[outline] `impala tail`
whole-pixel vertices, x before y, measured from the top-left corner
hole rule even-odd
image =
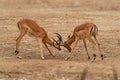
[[[92,28],[91,26],[90,34],[95,37],[96,37],[97,34],[98,36],[98,28],[95,24]]]

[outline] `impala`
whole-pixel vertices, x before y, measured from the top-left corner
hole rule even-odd
[[[19,28],[20,34],[18,38],[16,40],[16,51],[15,49],[16,56],[19,52],[19,45],[21,40],[25,34],[29,33],[29,35],[31,35],[37,38],[39,42],[41,57],[43,59],[44,59],[43,52],[43,43],[48,50],[51,55],[54,56],[49,49],[47,45],[48,44],[51,46],[55,47],[56,49],[61,50],[60,46],[57,44],[61,44],[60,43],[59,39],[58,41],[53,38],[52,37],[53,41],[51,40],[50,39],[47,34],[47,32],[34,21],[30,19],[22,19],[24,20],[20,20],[17,24],[18,28]],[[58,37],[59,38],[58,34],[56,33]]]
[[[100,45],[96,37],[98,34],[98,29],[96,25],[92,23],[86,23],[79,25],[75,27],[73,33],[71,37],[69,36],[68,40],[64,42],[63,41],[63,45],[61,45],[68,49],[69,52],[71,52],[71,46],[74,41],[75,43],[75,44],[73,48],[73,50],[76,46],[79,40],[83,40],[83,41],[85,48],[86,51],[88,56],[88,59],[90,59],[89,53],[88,52],[86,43],[86,39],[90,41],[88,42],[91,42],[93,45],[94,50],[96,48],[96,44],[97,44],[101,55],[102,61],[103,59],[103,55],[101,54]],[[70,53],[70,55],[65,59],[69,59],[71,55]],[[94,54],[94,61],[96,58],[96,54]],[[94,37],[95,41],[91,38]]]

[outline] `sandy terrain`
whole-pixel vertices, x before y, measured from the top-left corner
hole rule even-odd
[[[113,67],[114,67],[117,72],[118,76],[118,80],[120,80],[120,64],[119,60],[120,56],[120,7],[120,1],[118,0],[106,0],[106,2],[104,2],[104,0],[97,1],[99,0],[93,0],[92,2],[88,0],[77,0],[73,1],[71,0],[66,0],[64,3],[64,0],[55,0],[51,1],[45,0],[37,0],[32,2],[28,0],[23,1],[19,1],[19,5],[17,1],[18,0],[11,0],[11,2],[8,0],[1,0],[0,7],[0,62],[0,80],[80,80],[83,71],[85,67],[89,66],[88,72],[86,76],[86,80],[113,80],[113,71],[112,73]],[[99,52],[98,50],[94,52],[92,48],[92,46],[88,41],[87,43],[91,58],[95,52],[97,56],[97,58],[93,63],[92,61],[87,59],[87,55],[84,48],[82,41],[78,44],[74,51],[72,51],[72,57],[67,61],[65,61],[65,58],[70,54],[66,49],[62,47],[62,51],[58,51],[55,49],[49,46],[49,47],[55,56],[56,57],[52,57],[49,53],[45,47],[44,48],[44,52],[45,60],[42,60],[40,56],[40,52],[37,40],[35,38],[25,35],[25,36],[22,41],[20,47],[20,54],[23,58],[18,60],[14,54],[15,48],[15,41],[19,34],[19,32],[16,24],[20,19],[24,19],[26,18],[32,19],[34,20],[42,27],[46,30],[50,38],[53,37],[57,37],[53,33],[57,32],[60,33],[63,37],[64,41],[66,40],[68,35],[71,35],[74,28],[76,26],[83,23],[87,22],[91,22],[95,23],[98,27],[99,29],[99,33],[98,37],[99,41],[101,44],[101,48],[102,52],[104,55],[105,59],[102,61],[100,57]],[[106,4],[109,2],[108,6]]]

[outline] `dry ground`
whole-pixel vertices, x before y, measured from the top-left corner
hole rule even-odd
[[[44,8],[41,8],[41,5],[35,5],[35,3],[30,5],[24,5],[26,4],[20,5],[10,5],[2,0],[1,0],[4,4],[1,3],[0,14],[0,80],[80,80],[81,76],[81,74],[86,66],[89,66],[88,75],[87,73],[86,80],[113,80],[113,76],[112,67],[115,67],[116,71],[117,71],[119,80],[120,80],[120,61],[119,63],[120,53],[120,13],[118,3],[116,8],[115,4],[113,9],[112,5],[111,8],[107,7],[108,9],[109,10],[104,10],[104,4],[102,8],[97,6],[97,8],[94,6],[93,10],[88,8],[88,10],[83,8],[82,9],[78,7],[70,8],[72,7],[61,7],[59,3],[59,8],[55,7],[56,5],[52,4],[53,7],[49,7],[45,5]],[[46,49],[47,48],[44,48],[44,52],[45,60],[41,60],[38,44],[37,40],[26,35],[22,41],[20,47],[20,53],[22,57],[22,59],[17,59],[15,55],[14,56],[15,46],[15,41],[19,34],[19,32],[16,24],[20,19],[24,19],[25,18],[29,18],[34,20],[42,27],[47,31],[50,38],[56,36],[52,33],[58,32],[62,35],[64,40],[66,40],[68,35],[71,35],[74,28],[76,26],[83,23],[87,22],[91,22],[95,23],[98,27],[99,29],[99,33],[98,37],[99,41],[101,44],[101,48],[102,52],[105,56],[105,59],[102,61],[100,58],[99,52],[98,50],[94,52],[93,51],[91,44],[87,42],[88,43],[89,51],[92,59],[93,52],[97,54],[97,59],[93,62],[87,59],[87,55],[84,48],[82,41],[80,42],[72,53],[74,53],[71,58],[67,61],[64,60],[66,56],[70,54],[69,53],[66,49],[62,48],[62,51],[58,51],[55,49],[51,47],[49,47],[56,56],[56,57],[53,58]],[[104,0],[103,1],[101,0],[102,3],[104,3]],[[76,5],[79,3],[75,3]],[[84,0],[83,1],[82,3],[84,3]],[[71,1],[69,4],[72,3]],[[118,1],[120,0],[115,0]],[[62,5],[62,0],[61,3]],[[64,3],[63,6],[65,5]]]

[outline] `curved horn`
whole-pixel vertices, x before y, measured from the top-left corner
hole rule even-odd
[[[53,37],[52,39],[53,41],[57,43],[58,43]]]
[[[55,33],[57,36],[59,40],[59,44],[62,43],[63,43],[63,41],[61,35],[59,33]]]
[[[52,37],[53,42],[53,46],[59,50],[61,50],[60,46],[58,42],[59,41],[57,41],[53,38]],[[55,42],[55,43],[54,44],[54,42]]]

